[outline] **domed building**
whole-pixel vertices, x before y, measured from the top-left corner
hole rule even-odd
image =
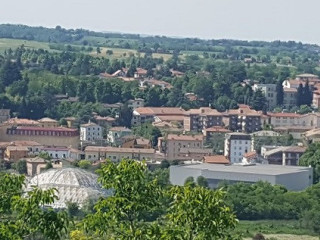
[[[51,169],[35,176],[30,180],[27,186],[27,191],[31,190],[33,186],[37,186],[41,189],[46,190],[44,189],[54,188],[58,190],[57,195],[59,199],[54,202],[50,207],[57,208],[65,208],[67,202],[77,203],[80,208],[82,207],[85,202],[89,199],[97,199],[101,196],[106,196],[110,195],[110,191],[105,190],[101,188],[101,185],[97,182],[98,177],[97,175],[81,169],[77,168],[64,168],[62,169]]]

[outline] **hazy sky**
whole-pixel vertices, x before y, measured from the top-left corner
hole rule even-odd
[[[29,25],[54,27],[58,25],[67,28],[82,28],[100,31],[114,31],[118,32],[173,36],[222,39],[220,38],[254,40],[293,40],[320,44],[320,4],[320,0],[156,0],[35,0],[1,0],[0,9],[0,23],[19,23]]]

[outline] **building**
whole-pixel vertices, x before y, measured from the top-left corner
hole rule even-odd
[[[102,140],[103,138],[103,128],[100,126],[96,124],[89,121],[87,124],[84,124],[80,125],[80,141],[93,142],[97,140]]]
[[[230,130],[233,131],[240,131],[249,133],[261,130],[262,121],[261,120],[263,114],[262,113],[252,109],[248,106],[246,105],[240,104],[238,109],[231,109],[225,112],[224,114],[224,118],[226,118],[227,125],[228,125]]]
[[[305,140],[307,144],[315,143],[316,142],[320,142],[320,129],[318,128],[316,129],[314,129],[307,131],[302,135],[304,140]]]
[[[85,148],[85,157],[87,160],[94,161],[109,159],[112,161],[117,162],[125,158],[125,159],[146,160],[151,160],[155,158],[155,150],[153,149],[130,148],[109,147],[108,147],[89,146]]]
[[[77,128],[78,122],[76,118],[74,117],[68,117],[63,119],[67,122],[67,127],[70,128]]]
[[[222,155],[215,155],[211,156],[204,156],[202,160],[203,160],[203,163],[216,164],[230,164],[230,163],[229,159]]]
[[[10,118],[10,109],[0,109],[0,124],[4,122],[9,120]]]
[[[185,131],[201,131],[208,128],[215,126],[223,126],[223,114],[219,112],[215,109],[212,109],[208,107],[202,107],[198,109],[189,109],[191,110],[185,112],[185,115],[183,120],[184,128]]]
[[[49,118],[43,118],[37,121],[39,122],[41,127],[46,128],[54,128],[59,126],[58,120],[57,122],[56,120]]]
[[[36,158],[29,158],[25,159],[26,161],[27,171],[27,175],[32,176],[37,175],[35,174],[40,174],[41,171],[45,169],[47,165],[47,161],[42,158],[38,157],[34,157]]]
[[[277,103],[277,95],[276,84],[254,84],[252,87],[253,91],[257,91],[259,88],[264,95],[267,101],[267,105],[268,109],[273,109],[276,107]]]
[[[218,136],[221,137],[219,136],[223,136],[227,133],[230,133],[231,131],[223,127],[219,126],[215,126],[213,127],[207,128],[202,130],[202,132],[205,138],[208,140],[212,138],[214,138]]]
[[[269,164],[286,165],[295,165],[293,166],[299,165],[299,160],[302,154],[306,151],[306,147],[292,146],[279,146],[281,147],[276,147],[263,152],[263,158],[267,160]]]
[[[278,112],[280,113],[268,113],[269,121],[269,125],[270,123],[273,127],[292,126],[300,125],[300,119],[301,115],[296,113]]]
[[[288,109],[292,107],[297,105],[297,88],[292,88],[293,87],[289,88],[283,88],[283,106]]]
[[[126,136],[131,135],[132,131],[129,129],[125,127],[113,127],[111,128],[110,128],[108,133],[107,136],[107,141],[112,144],[114,145],[118,145],[122,144],[122,138]]]
[[[226,181],[231,184],[239,182],[250,183],[255,183],[259,181],[265,181],[275,185],[282,185],[289,190],[296,191],[300,191],[312,185],[313,181],[313,169],[310,167],[284,166],[263,164],[263,165],[258,164],[240,165],[233,164],[231,165],[201,163],[203,164],[180,165],[170,166],[170,182],[175,185],[183,185],[188,177],[192,177],[196,179],[201,176],[207,179],[210,188],[217,188],[220,182],[224,182]]]
[[[134,78],[137,79],[142,79],[147,77],[147,70],[142,68],[136,68],[136,72],[134,74]]]
[[[138,98],[134,99],[128,100],[128,107],[134,110],[137,108],[142,107],[144,107],[145,102],[144,99],[140,98]]]
[[[169,107],[139,107],[133,111],[132,124],[133,125],[139,125],[143,124],[147,122],[153,122],[155,117],[167,117],[178,119],[180,119],[180,121],[183,121],[185,111],[181,108]]]
[[[152,148],[151,143],[152,142],[148,139],[143,138],[139,138],[133,137],[134,138],[125,139],[121,147],[124,148],[139,148],[148,149]]]
[[[252,146],[251,135],[243,133],[227,133],[225,137],[224,154],[230,161],[232,163],[238,163],[242,162],[242,161],[244,154],[252,151]]]
[[[76,203],[80,208],[86,203],[89,199],[96,200],[100,197],[106,197],[111,195],[111,191],[103,190],[98,182],[98,176],[82,169],[76,168],[64,168],[60,169],[51,169],[34,176],[28,183],[26,189],[28,191],[32,191],[34,185],[43,190],[51,189],[53,188],[57,190],[57,197],[54,201],[50,206],[57,209],[66,208],[68,202]]]
[[[7,146],[6,150],[5,151],[5,157],[4,159],[11,162],[16,162],[21,159],[24,158],[28,157],[29,149],[27,147],[23,146]]]
[[[167,160],[188,160],[192,159],[197,160],[201,160],[205,156],[212,155],[212,149],[204,149],[203,145],[204,141],[203,135],[186,135],[168,134],[167,138],[162,137],[158,138],[158,148],[160,153],[164,153]]]
[[[0,126],[0,141],[6,142],[19,141],[32,141],[42,144],[40,145],[59,146],[71,146],[78,149],[79,141],[79,133],[77,129],[73,129],[61,127],[53,128],[44,128],[36,126],[31,127],[20,126],[16,127],[16,126],[4,124]]]

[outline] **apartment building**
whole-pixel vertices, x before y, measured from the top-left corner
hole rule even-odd
[[[224,113],[224,117],[227,119],[227,123],[231,131],[240,131],[249,133],[261,130],[262,120],[262,113],[252,109],[248,106],[246,105],[240,104],[238,109],[231,109],[227,111]]]
[[[265,97],[267,101],[267,105],[268,109],[274,109],[277,104],[277,97],[276,84],[254,84],[252,87],[253,91],[257,91],[259,89],[261,90]]]
[[[215,126],[222,126],[223,124],[223,114],[219,112],[215,109],[212,109],[208,107],[202,107],[198,109],[189,109],[191,110],[185,112],[185,115],[183,120],[184,128],[185,131],[201,131],[208,128]]]
[[[283,93],[284,91],[283,98],[283,105],[284,107],[289,109],[290,108],[297,105],[297,88],[283,88]]]
[[[107,136],[107,141],[111,144],[115,145],[119,145],[123,143],[122,138],[123,138],[132,134],[132,131],[129,129],[125,127],[113,127],[111,128],[110,128],[108,133]]]
[[[306,147],[292,146],[277,146],[279,147],[275,147],[263,152],[263,158],[267,160],[269,164],[286,165],[292,165],[296,166],[299,165],[299,160],[302,154],[306,151]]]
[[[269,119],[268,123],[270,124],[274,127],[283,127],[290,126],[288,127],[296,126],[305,127],[316,128],[320,127],[320,114],[318,113],[299,114],[295,113],[289,113],[281,112],[279,113],[269,113],[267,114]]]
[[[225,137],[224,156],[225,156],[229,159],[231,163],[238,163],[242,162],[243,156],[247,153],[252,151],[252,146],[251,135],[243,133],[227,133]]]
[[[212,154],[212,149],[204,149],[203,145],[204,141],[203,135],[186,135],[168,134],[167,138],[162,137],[158,139],[158,148],[160,153],[164,153],[167,160],[188,160],[192,159],[197,160],[201,160],[205,156]]]
[[[140,98],[138,98],[134,99],[128,100],[128,107],[133,109],[134,111],[136,108],[143,107],[144,107],[145,102],[144,99]]]
[[[139,107],[133,111],[132,124],[133,125],[139,125],[143,124],[147,122],[153,122],[155,117],[169,117],[174,118],[183,122],[185,112],[186,111],[181,108],[169,107]]]
[[[155,150],[153,149],[130,148],[129,148],[107,147],[89,146],[85,148],[85,157],[87,160],[94,161],[109,159],[112,161],[117,162],[124,158],[130,159],[141,160],[151,160],[155,158]]]
[[[94,142],[94,141],[103,139],[103,128],[100,126],[96,124],[89,121],[87,124],[84,124],[80,125],[80,141],[83,141]]]

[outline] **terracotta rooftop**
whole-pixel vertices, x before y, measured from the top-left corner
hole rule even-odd
[[[136,68],[136,72],[137,74],[146,75],[147,74],[147,70],[142,68]]]
[[[227,115],[233,115],[250,116],[260,116],[260,118],[263,114],[260,112],[250,108],[248,105],[240,104],[238,109],[231,109],[225,112],[224,114]]]
[[[140,107],[134,110],[136,111],[133,112],[136,112],[141,115],[155,115],[153,116],[162,115],[184,115],[185,111],[184,109],[175,107]]]
[[[57,121],[53,119],[49,118],[43,118],[37,121],[40,122],[44,122],[57,123]]]
[[[225,156],[221,155],[216,155],[212,156],[205,156],[203,157],[203,161],[204,163],[217,164],[229,164],[230,162]]]
[[[186,115],[207,115],[218,116],[222,116],[223,114],[219,112],[215,109],[211,109],[210,107],[202,107],[198,109],[191,109],[188,111],[186,111]]]
[[[87,127],[100,126],[95,123],[91,122],[88,123],[79,125],[81,126],[79,127]]]
[[[68,128],[62,127],[49,128],[37,127],[29,127],[19,126],[21,127],[17,127],[17,129],[22,130],[37,130],[48,131],[65,132],[77,132],[77,129]]]
[[[203,130],[203,131],[210,132],[216,132],[223,133],[227,133],[231,132],[230,130],[223,128],[225,127],[219,126],[215,126],[208,128]]]
[[[295,77],[311,78],[318,78],[318,76],[313,74],[305,73],[304,74],[300,74]]]
[[[43,145],[39,143],[34,141],[15,141],[11,142],[11,145],[20,146],[41,146]]]
[[[25,146],[8,146],[7,149],[9,151],[29,151],[29,149]]]
[[[249,159],[252,158],[256,157],[257,155],[258,154],[254,151],[250,151],[252,152],[248,152],[243,155],[244,157]]]
[[[184,135],[168,134],[167,139],[168,140],[187,141],[203,141],[203,135]]]
[[[10,119],[4,123],[10,124],[25,125],[39,125],[39,122],[34,120],[27,119],[17,118],[12,118]]]
[[[109,147],[103,147],[93,146],[89,146],[85,148],[85,152],[104,152],[108,153],[109,152],[126,153],[140,153],[151,154],[155,153],[155,150],[153,149],[132,148],[127,148]]]
[[[113,127],[108,130],[110,131],[125,131],[130,132],[132,131],[128,128],[119,126],[117,127]]]
[[[290,113],[282,112],[276,113],[268,112],[268,115],[271,117],[293,117],[298,118],[302,116],[302,115],[295,113]]]

